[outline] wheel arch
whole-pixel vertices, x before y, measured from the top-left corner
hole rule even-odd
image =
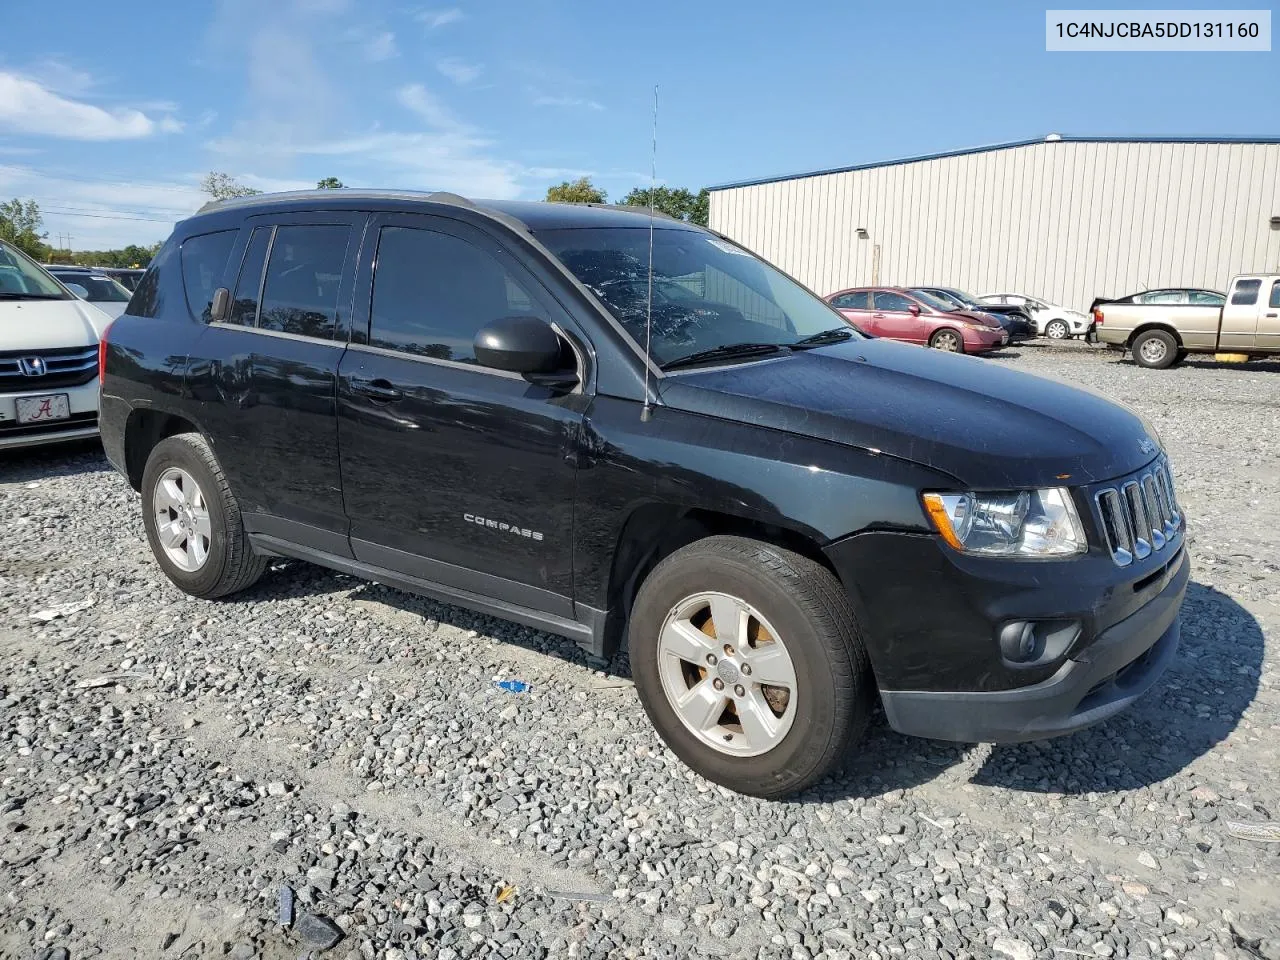
[[[125,465],[128,480],[134,491],[141,491],[143,474],[149,457],[155,446],[168,437],[185,432],[200,432],[196,424],[181,415],[150,408],[135,408],[130,413],[125,424],[124,443]]]
[[[636,595],[649,572],[666,557],[689,544],[710,536],[731,535],[768,543],[804,556],[820,564],[839,579],[839,574],[817,538],[810,532],[731,513],[690,506],[664,503],[649,503],[637,507],[621,526],[614,548],[606,596],[609,613],[604,632],[604,650],[606,657],[625,645],[626,626]]]
[[[1175,328],[1163,322],[1155,321],[1142,324],[1131,331],[1126,342],[1126,346],[1131,348],[1135,340],[1144,333],[1157,330],[1167,333],[1173,337],[1179,348],[1183,348],[1184,344],[1181,336]]]

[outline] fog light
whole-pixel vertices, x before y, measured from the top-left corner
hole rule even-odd
[[[1042,646],[1036,635],[1035,623],[1025,621],[1014,621],[1004,625],[999,632],[999,644],[1004,658],[1015,663],[1026,663],[1038,658]]]

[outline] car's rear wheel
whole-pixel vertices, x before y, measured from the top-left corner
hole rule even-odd
[[[645,579],[634,604],[629,631],[631,665],[642,704],[661,737],[688,766],[706,778],[741,793],[768,798],[787,796],[827,775],[866,728],[872,690],[869,665],[849,599],[834,574],[813,560],[769,544],[736,537],[717,536],[698,541],[665,558]]]
[[[947,352],[964,352],[964,345],[962,337],[955,330],[943,329],[934,333],[929,342],[930,347]]]
[[[1174,365],[1178,349],[1178,342],[1173,335],[1163,330],[1148,330],[1139,335],[1132,343],[1131,350],[1135,363],[1143,367],[1154,369],[1164,369]]]
[[[1062,340],[1067,338],[1070,332],[1068,324],[1064,320],[1058,319],[1054,319],[1047,324],[1045,330],[1045,336],[1054,340]]]
[[[186,592],[202,598],[214,598],[237,592],[253,584],[267,567],[268,559],[254,554],[245,532],[240,511],[210,446],[198,433],[184,433],[165,438],[152,449],[143,472],[142,488],[144,525],[153,554],[169,579]]]

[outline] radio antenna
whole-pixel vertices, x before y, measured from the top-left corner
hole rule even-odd
[[[650,394],[650,383],[652,320],[654,223],[654,204],[656,189],[656,162],[658,107],[658,85],[654,84],[653,127],[651,153],[651,184],[649,196],[648,279],[646,313],[646,325],[644,399],[641,414],[642,423],[650,420],[652,413]]]

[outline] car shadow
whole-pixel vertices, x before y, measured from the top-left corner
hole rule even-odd
[[[112,469],[104,454],[100,441],[94,437],[82,440],[64,442],[43,446],[0,450],[0,482],[23,482],[109,471]]]
[[[1177,774],[1229,736],[1256,695],[1264,656],[1264,635],[1256,619],[1227,595],[1207,585],[1192,582],[1183,605],[1181,639],[1177,659],[1155,687],[1124,712],[1100,724],[1068,736],[1020,744],[996,745],[968,782],[1028,792],[1075,794],[1118,792],[1146,787]],[[866,798],[923,784],[966,757],[971,745],[914,739],[893,733],[878,714],[867,737],[848,758],[843,771],[796,797],[795,802],[822,802],[857,797]]]
[[[1241,363],[1231,363],[1214,360],[1210,355],[1196,355],[1192,354],[1175,369],[1224,370],[1253,373],[1280,373],[1280,361],[1252,361]],[[1118,357],[1115,362],[1131,367],[1140,368],[1127,353],[1122,358]]]

